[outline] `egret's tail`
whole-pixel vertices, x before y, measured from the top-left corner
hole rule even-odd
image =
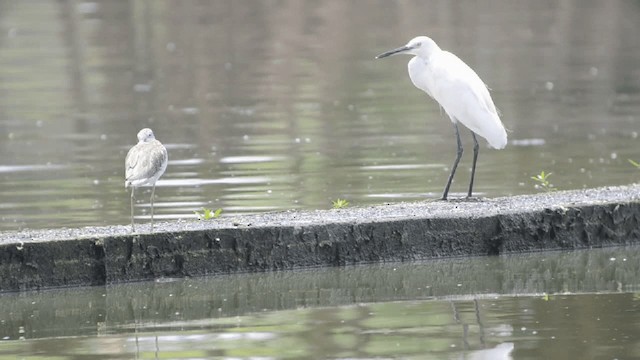
[[[481,126],[476,129],[478,131],[472,130],[476,133],[486,139],[490,147],[497,149],[503,149],[507,144],[507,133],[498,115],[494,113],[495,114],[489,114],[484,119]]]
[[[508,141],[507,138],[507,134],[505,129],[503,126],[499,126],[499,127],[495,129],[493,133],[490,134],[490,136],[485,136],[489,144],[493,148],[498,149],[502,149],[506,147]]]

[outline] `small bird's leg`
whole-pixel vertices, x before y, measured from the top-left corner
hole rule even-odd
[[[471,177],[467,198],[471,198],[472,196],[472,190],[474,182],[474,178],[475,174],[477,158],[479,153],[479,145],[475,134],[472,130],[471,133],[474,141],[474,145],[473,150],[474,151],[473,158]]]
[[[461,158],[463,153],[463,149],[461,141],[457,122],[454,122],[454,127],[457,140],[457,155],[452,167],[452,169],[449,176],[448,181],[443,194],[442,200],[447,200],[448,193],[455,173],[459,162]]]
[[[134,217],[134,199],[135,201],[134,195],[135,187],[133,186],[131,186],[131,230],[133,234],[135,232]]]
[[[155,184],[154,182],[152,189],[151,197],[150,201],[151,209],[151,233],[153,233],[153,223],[154,207],[153,200],[154,202]]]

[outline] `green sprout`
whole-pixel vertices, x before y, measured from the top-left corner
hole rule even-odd
[[[547,192],[555,191],[554,185],[549,182],[548,177],[553,174],[551,172],[547,173],[543,171],[541,171],[541,173],[535,176],[533,176],[530,178],[536,182],[535,187],[538,189],[542,189],[546,191]]]
[[[218,208],[218,209],[214,211],[214,210],[207,208],[202,208],[202,212],[196,211],[193,212],[198,216],[199,221],[200,220],[208,220],[217,218],[221,215],[222,211],[222,208]]]
[[[629,163],[630,163],[635,167],[639,169],[640,169],[640,163],[637,162],[631,159],[628,159]]]
[[[337,200],[333,201],[332,202],[333,209],[339,209],[347,207],[349,205],[349,201],[346,201],[348,200],[338,198]]]

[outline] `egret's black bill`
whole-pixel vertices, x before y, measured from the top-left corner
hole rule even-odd
[[[411,49],[411,48],[407,46],[405,46],[385,52],[375,57],[375,59],[380,59],[386,57],[402,52],[406,51]]]

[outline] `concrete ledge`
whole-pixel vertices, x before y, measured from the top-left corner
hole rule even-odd
[[[337,210],[283,212],[203,221],[179,221],[156,224],[156,233],[130,234],[128,226],[28,231],[0,233],[0,292],[67,286],[95,285],[160,278],[340,265],[380,261],[399,261],[471,255],[487,255],[557,249],[569,249],[634,244],[640,243],[640,185],[627,186],[467,201],[431,201],[392,204]],[[148,231],[148,227],[138,226],[141,230]]]

